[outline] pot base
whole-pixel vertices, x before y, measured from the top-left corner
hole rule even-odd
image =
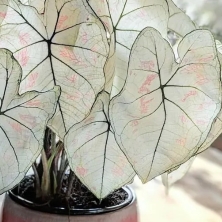
[[[113,211],[104,213],[87,215],[74,215],[70,216],[54,214],[46,213],[32,210],[21,205],[12,200],[8,193],[6,195],[2,215],[2,222],[90,222],[138,222],[137,206],[137,202],[134,194],[130,188],[130,190],[134,197],[132,201],[126,206],[120,209]]]

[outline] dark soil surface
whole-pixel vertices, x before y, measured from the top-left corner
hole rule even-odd
[[[45,207],[43,206],[52,207],[60,207],[68,209],[66,210],[79,209],[102,208],[110,207],[118,205],[122,203],[127,199],[128,195],[126,191],[122,189],[120,189],[112,193],[101,201],[94,196],[78,179],[74,180],[72,189],[71,194],[69,198],[66,197],[66,194],[68,182],[68,177],[64,177],[63,186],[59,194],[50,197],[50,199],[46,202],[36,198],[35,195],[35,180],[34,176],[29,176],[24,179],[20,184],[20,185],[16,187],[12,190],[14,194],[22,197],[27,200],[34,202],[38,206]]]

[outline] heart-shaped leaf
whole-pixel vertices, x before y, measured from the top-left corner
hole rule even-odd
[[[2,0],[0,3],[0,9],[5,6],[9,6],[8,12],[1,26],[0,41],[0,47],[9,48],[18,60],[23,70],[23,75],[20,90],[21,93],[31,90],[43,91],[50,89],[55,85],[60,85],[62,90],[56,114],[53,118],[49,125],[62,139],[66,131],[73,125],[84,119],[89,112],[94,102],[97,95],[104,87],[105,80],[103,68],[108,54],[106,33],[102,24],[89,7],[86,0],[47,0],[45,4],[45,14],[38,14],[35,8],[24,5],[15,0]]]
[[[114,42],[110,47],[115,47],[110,56],[112,60],[116,56],[115,63],[109,62],[108,67],[115,65],[115,74],[114,83],[112,86],[112,96],[118,94],[122,88],[125,82],[127,74],[127,68],[129,57],[130,51],[133,44],[140,31],[149,26],[154,28],[158,30],[165,37],[167,36],[168,12],[168,6],[165,0],[120,0],[110,0],[98,2],[93,0],[89,0],[89,3],[103,22],[110,34],[111,43]],[[111,72],[110,74],[106,72],[108,80],[112,79],[113,73]],[[110,67],[106,69],[113,71]]]
[[[121,187],[131,181],[135,175],[135,173],[132,167],[126,157],[117,144],[108,117],[108,113],[109,95],[104,92],[98,98],[89,116],[85,120],[71,128],[65,138],[65,146],[69,162],[72,169],[81,181],[99,198],[103,198],[116,189]]]
[[[210,130],[211,126],[221,107],[221,96],[220,65],[217,57],[217,53],[214,40],[210,32],[202,30],[195,31],[187,35],[181,42],[178,48],[178,54],[181,61],[178,65],[175,61],[173,52],[168,42],[162,38],[159,32],[151,28],[146,28],[141,33],[135,42],[131,52],[128,70],[128,77],[121,93],[112,100],[110,107],[110,116],[116,139],[119,144],[143,182],[145,182],[183,163],[196,153],[205,140]]]
[[[18,94],[18,90],[21,77],[21,67],[13,57],[11,52],[2,48],[0,51],[0,157],[1,161],[0,168],[0,194],[10,189],[22,180],[28,170],[39,155],[43,146],[43,141],[47,122],[51,118],[55,111],[56,104],[59,94],[59,87],[54,87],[54,89],[43,93],[33,92],[28,92],[20,96]]]

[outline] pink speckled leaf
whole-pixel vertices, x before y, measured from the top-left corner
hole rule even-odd
[[[19,62],[22,67],[23,71],[22,81],[20,87],[20,93],[32,90],[43,91],[50,89],[55,85],[60,85],[62,90],[56,114],[50,122],[49,125],[59,136],[62,139],[71,126],[81,121],[88,115],[98,93],[103,90],[105,81],[103,68],[108,54],[108,47],[105,30],[102,24],[99,20],[93,13],[86,0],[49,0],[45,1],[45,9],[44,14],[39,14],[34,7],[28,5],[24,5],[15,0],[0,0],[0,11],[5,4],[10,6],[6,16],[0,27],[0,46],[11,50]]]
[[[99,198],[103,198],[105,197],[114,190],[123,186],[131,181],[135,175],[135,173],[132,167],[116,142],[114,136],[113,129],[109,122],[108,112],[109,96],[108,94],[104,92],[98,96],[98,97],[89,116],[82,122],[72,127],[65,138],[65,146],[69,163],[72,169],[81,181]]]
[[[127,68],[129,57],[130,51],[132,47],[133,43],[140,32],[146,27],[152,27],[156,29],[165,37],[167,36],[167,27],[169,15],[168,12],[168,6],[165,0],[106,0],[99,0],[97,1],[93,0],[89,0],[89,3],[100,18],[103,22],[109,33],[111,42],[111,52],[109,56],[110,60],[107,64],[106,69],[107,86],[108,90],[112,87],[112,97],[120,92],[124,84],[127,74]],[[114,84],[112,84],[113,75],[115,75],[114,80]],[[112,63],[114,59],[115,63]]]
[[[0,7],[0,26],[2,22],[5,18],[7,13],[8,7],[7,5],[2,5],[4,6]]]
[[[185,36],[179,45],[178,50],[178,54],[181,62],[179,64],[175,62],[174,54],[168,42],[162,38],[159,32],[152,28],[146,28],[140,34],[135,42],[131,52],[128,70],[128,76],[123,89],[120,94],[113,99],[110,106],[110,115],[113,128],[117,141],[142,181],[145,182],[183,163],[196,153],[206,139],[215,118],[219,112],[221,107],[221,95],[220,66],[217,55],[216,47],[213,37],[210,32],[202,30],[195,31]]]
[[[55,111],[56,104],[60,91],[59,87],[55,86],[53,90],[49,90],[43,93],[32,92],[28,92],[20,96],[18,93],[19,83],[21,79],[21,75],[22,71],[20,66],[9,51],[1,48],[0,53],[0,160],[1,158],[0,167],[0,194],[12,188],[23,179],[26,173],[40,153],[43,146],[43,141],[47,122],[51,118]]]
[[[202,145],[198,151],[198,153],[200,153],[207,149],[216,139],[222,132],[222,111],[220,111],[216,118],[208,135],[206,140]],[[221,66],[222,64],[222,46],[221,42],[217,41],[215,42],[218,44],[216,44],[218,52],[218,56],[220,63]],[[221,71],[221,78],[222,76],[222,69]],[[203,107],[206,108],[207,108],[207,106]]]

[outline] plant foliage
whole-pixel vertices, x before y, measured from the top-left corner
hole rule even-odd
[[[170,0],[44,0],[0,0],[0,49],[0,76],[0,154],[2,160],[0,164],[0,193],[10,189],[22,179],[29,167],[33,164],[43,148],[44,135],[47,140],[46,125],[55,132],[61,141],[55,144],[55,134],[50,134],[50,140],[42,151],[42,160],[43,173],[41,173],[42,190],[46,197],[53,182],[53,190],[59,187],[56,178],[60,181],[66,169],[66,157],[69,162],[70,167],[77,177],[100,199],[105,197],[111,192],[132,181],[136,173],[144,183],[166,172],[170,173],[208,147],[222,130],[221,117],[221,60],[220,48],[209,31],[201,30]],[[168,30],[179,36],[177,43],[173,46],[168,38]],[[182,174],[189,168],[189,162],[181,169]],[[37,177],[40,170],[33,165]],[[180,177],[175,172],[175,180]],[[51,147],[51,152],[47,151],[47,147]],[[58,158],[62,159],[59,164]]]

